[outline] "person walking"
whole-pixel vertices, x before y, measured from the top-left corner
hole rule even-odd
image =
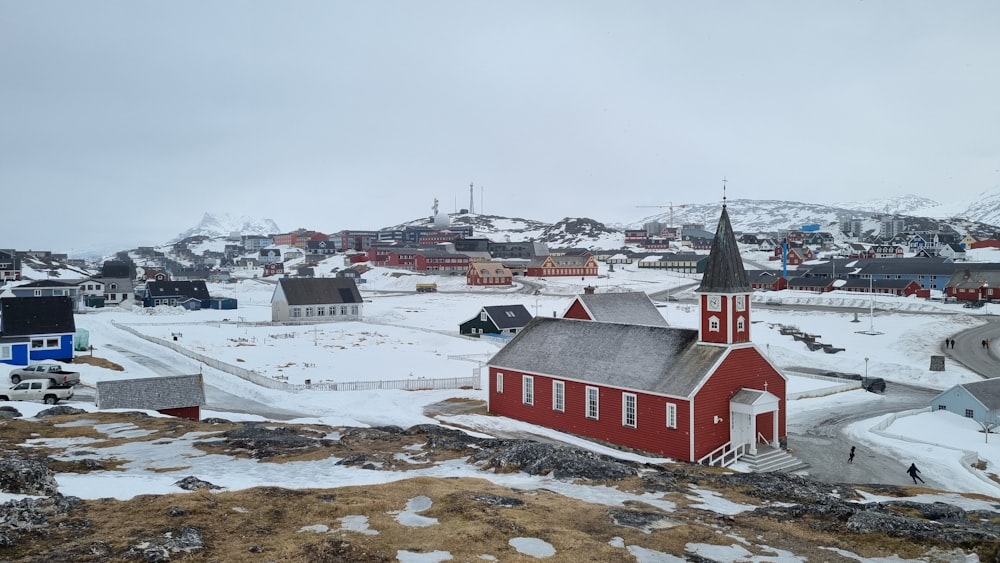
[[[853,460],[855,456],[855,446],[852,446],[850,450],[849,455],[848,463],[853,463]]]
[[[911,465],[906,471],[913,480],[913,483],[916,484],[918,480],[922,483],[925,481],[919,476],[920,470],[916,467],[915,463],[911,463]]]

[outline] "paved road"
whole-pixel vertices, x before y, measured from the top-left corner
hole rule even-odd
[[[797,420],[788,426],[788,444],[798,458],[810,464],[809,475],[819,481],[861,484],[879,483],[886,484],[913,484],[904,471],[912,460],[898,460],[879,452],[860,447],[853,464],[847,464],[848,451],[853,444],[842,432],[848,424],[889,413],[924,407],[940,391],[889,382],[884,396],[886,400],[874,409],[870,402],[809,418]],[[955,349],[945,349],[943,341],[940,352],[985,377],[994,377],[1000,375],[997,365],[997,348],[1000,344],[1000,322],[992,320],[987,324],[967,330],[952,336],[956,341]],[[982,348],[983,339],[990,339],[998,344],[988,349]],[[928,479],[928,487],[947,488]]]
[[[956,340],[955,349],[944,349],[942,342],[942,353],[971,370],[985,377],[990,378],[1000,376],[1000,369],[997,362],[1000,345],[1000,321],[991,318],[989,323],[962,332],[951,337]],[[990,348],[984,349],[981,342],[985,339],[992,340]]]
[[[913,460],[901,460],[881,452],[850,441],[844,434],[844,429],[848,424],[882,415],[926,406],[930,400],[939,391],[890,382],[884,395],[885,401],[875,406],[868,401],[833,412],[821,412],[809,417],[798,417],[788,428],[788,446],[798,458],[810,465],[807,471],[810,477],[820,481],[834,483],[912,485],[912,480],[906,475],[905,470]],[[852,445],[858,446],[854,463],[847,464],[849,450]],[[925,477],[928,486],[942,489],[946,487]]]

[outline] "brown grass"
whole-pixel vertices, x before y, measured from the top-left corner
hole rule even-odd
[[[778,521],[746,513],[728,516],[690,507],[685,484],[695,481],[735,502],[756,505],[762,501],[745,496],[739,487],[722,487],[704,477],[711,472],[701,467],[675,466],[679,491],[660,494],[657,499],[674,502],[677,508],[663,514],[675,525],[647,532],[614,524],[610,510],[660,511],[636,500],[623,507],[573,499],[545,489],[529,490],[510,489],[483,479],[406,478],[402,472],[415,466],[392,458],[396,452],[418,453],[404,447],[425,441],[426,437],[359,433],[311,451],[295,453],[260,463],[313,459],[361,452],[404,479],[380,485],[339,487],[333,482],[317,482],[315,489],[299,490],[265,487],[233,492],[180,492],[168,495],[145,495],[126,501],[107,499],[85,501],[81,508],[55,520],[46,532],[22,534],[12,548],[0,548],[0,560],[49,560],[52,553],[67,553],[65,561],[117,561],[127,548],[143,541],[163,541],[165,535],[190,526],[201,530],[207,547],[203,550],[174,557],[184,562],[247,561],[345,562],[396,561],[397,550],[420,552],[447,550],[455,561],[477,561],[485,553],[505,562],[538,561],[533,557],[519,553],[507,543],[514,537],[538,538],[553,545],[557,553],[546,562],[635,561],[626,550],[609,544],[616,537],[626,544],[683,557],[689,543],[740,545],[756,555],[775,556],[761,545],[786,550],[813,561],[848,560],[822,547],[838,547],[867,558],[891,556],[918,559],[926,556],[928,546],[876,534],[862,535],[848,533],[841,522],[815,517]],[[101,440],[85,447],[96,450],[124,439],[107,437],[89,425],[64,427],[58,424],[72,420],[92,420],[96,423],[127,422],[155,432],[129,441],[169,439],[193,431],[221,432],[237,426],[164,418],[145,418],[120,413],[89,413],[80,417],[53,417],[36,421],[0,420],[0,446],[15,449],[21,441],[33,437],[89,437]],[[420,495],[428,496],[434,504],[420,515],[439,520],[429,527],[406,526],[395,519],[410,499]],[[364,515],[376,536],[340,529],[342,517]],[[520,499],[525,504],[506,509],[476,499],[484,494]],[[48,461],[54,471],[83,473],[94,470],[82,462]],[[643,486],[638,477],[605,485],[641,493]],[[313,425],[298,427],[299,434],[322,436],[335,429]],[[301,531],[305,526],[329,526],[329,532]],[[100,470],[115,470],[118,462],[102,462]],[[441,451],[427,458],[443,459],[456,454]],[[185,511],[182,516],[170,516],[171,507]],[[150,470],[164,472],[184,469],[180,466]],[[58,452],[33,448],[33,453],[45,455]]]
[[[72,363],[90,365],[104,368],[116,371],[124,371],[124,368],[120,365],[103,358],[91,356],[75,356],[72,361]]]

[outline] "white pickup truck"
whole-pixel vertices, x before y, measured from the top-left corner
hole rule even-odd
[[[0,391],[0,401],[5,401],[12,400],[16,401],[31,400],[40,400],[47,404],[55,404],[60,400],[66,400],[72,397],[74,393],[73,387],[66,385],[53,385],[51,381],[47,380],[31,380],[24,381],[5,390]]]

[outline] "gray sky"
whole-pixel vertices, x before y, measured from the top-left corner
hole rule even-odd
[[[305,227],[332,233],[343,228],[373,229],[428,215],[435,197],[446,212],[469,206],[469,182],[475,182],[476,211],[550,221],[570,216],[625,223],[651,214],[637,205],[720,200],[722,177],[728,177],[730,198],[783,199],[827,203],[913,193],[941,201],[1000,188],[1000,4],[994,0],[953,2],[887,1],[652,2],[514,1],[284,2],[228,1],[0,1],[0,248],[70,250],[105,245],[121,248],[161,243],[198,222],[205,211],[274,219],[283,230]]]

